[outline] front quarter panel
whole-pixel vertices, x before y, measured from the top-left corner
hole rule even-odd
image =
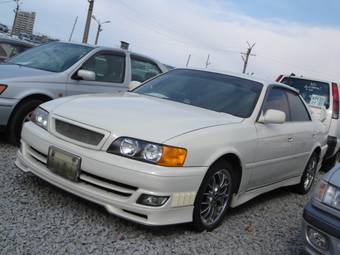
[[[242,181],[240,187],[240,189],[248,183],[250,175],[247,170],[247,164],[254,163],[254,152],[256,148],[256,142],[257,136],[255,126],[242,121],[241,123],[237,123],[206,128],[191,132],[169,140],[165,142],[166,144],[185,148],[187,149],[187,157],[184,165],[188,167],[200,166],[204,166],[208,168],[210,166],[217,160],[223,156],[230,153],[236,155],[240,160],[242,167]]]

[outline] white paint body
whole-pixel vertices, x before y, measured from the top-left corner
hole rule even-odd
[[[163,99],[129,93],[122,96],[106,95],[98,95],[78,96],[60,99],[45,103],[41,107],[49,112],[49,124],[48,132],[31,122],[25,124],[22,133],[22,148],[18,153],[16,165],[24,171],[30,172],[63,189],[103,206],[111,213],[130,220],[149,225],[165,225],[192,221],[193,205],[196,194],[208,169],[217,159],[227,154],[234,154],[239,158],[242,166],[242,175],[238,191],[233,197],[231,206],[235,207],[265,192],[281,187],[299,183],[303,172],[309,158],[315,149],[319,148],[321,159],[327,149],[326,138],[322,123],[315,119],[307,122],[285,122],[281,124],[264,124],[257,121],[267,90],[272,84],[262,82],[263,88],[253,112],[249,118],[241,118]],[[188,153],[183,167],[163,167],[107,153],[107,149],[114,140],[123,136],[131,137],[157,143],[186,148]],[[81,169],[92,175],[135,187],[130,196],[126,198],[81,182],[72,182],[52,173],[46,166],[48,150],[51,145],[81,157]],[[54,124],[56,118],[88,129],[102,132],[105,136],[98,146],[86,145],[62,136],[55,131]],[[151,207],[138,204],[135,202],[142,193],[171,196],[162,207]],[[97,184],[122,191],[127,191],[123,188],[106,183],[101,183],[97,179]],[[290,88],[281,84],[274,84],[276,86]],[[80,179],[89,177],[80,175]],[[295,138],[291,142],[290,137]],[[278,120],[283,118],[279,115]]]

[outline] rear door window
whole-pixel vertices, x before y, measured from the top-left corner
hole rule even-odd
[[[135,81],[143,82],[161,73],[161,71],[157,64],[153,62],[150,60],[146,59],[136,56],[131,56],[131,64],[132,80]]]
[[[95,81],[101,82],[118,83],[123,83],[124,79],[125,71],[125,54],[116,53],[109,53],[103,52],[105,53],[99,53],[92,57],[83,64],[82,69],[91,71],[95,72],[96,76]]]
[[[309,114],[304,104],[298,95],[299,94],[290,91],[286,91],[287,97],[288,95],[288,100],[291,112],[291,120],[295,122],[304,121],[310,121],[311,119]]]
[[[285,77],[281,82],[290,86],[298,90],[300,94],[306,102],[308,104],[312,106],[322,108],[320,107],[324,106],[327,108],[329,107],[330,98],[330,88],[328,83],[316,81],[305,79],[289,77]]]

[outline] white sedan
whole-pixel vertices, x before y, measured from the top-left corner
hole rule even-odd
[[[175,69],[146,82],[124,96],[104,95],[77,96],[55,100],[41,105],[33,114],[32,121],[25,124],[22,133],[21,147],[15,164],[25,172],[31,172],[54,185],[103,206],[111,213],[136,222],[149,225],[162,225],[191,222],[197,230],[211,230],[219,225],[230,207],[235,207],[261,194],[280,187],[294,185],[297,192],[303,194],[310,190],[327,147],[322,123],[312,115],[296,90],[282,84],[264,82],[247,77],[217,72],[187,69]]]

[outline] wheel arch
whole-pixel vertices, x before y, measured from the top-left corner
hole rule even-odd
[[[49,101],[53,99],[51,96],[45,94],[39,93],[34,93],[36,94],[31,94],[24,97],[19,100],[13,109],[11,113],[10,117],[8,121],[8,123],[11,123],[11,121],[15,113],[20,105],[27,101],[32,100],[41,100],[45,102]]]
[[[216,159],[209,165],[212,165],[221,160],[224,160],[230,163],[233,167],[232,174],[236,181],[235,182],[234,189],[234,193],[238,193],[241,184],[243,173],[243,167],[242,162],[240,157],[237,153],[233,152],[228,152],[222,155],[221,155]]]

